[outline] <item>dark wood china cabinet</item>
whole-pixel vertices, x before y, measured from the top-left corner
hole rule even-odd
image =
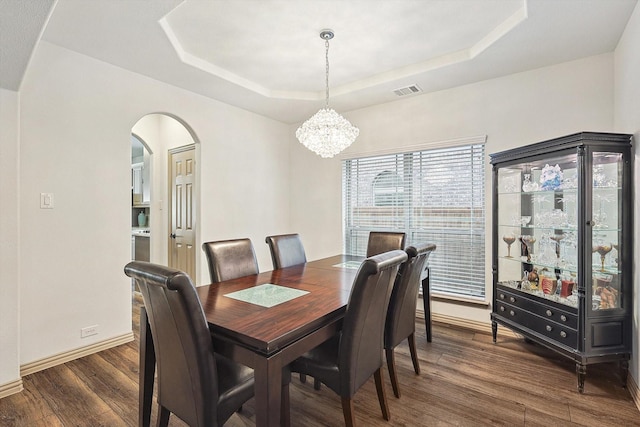
[[[502,325],[573,360],[576,365],[578,389],[582,394],[588,364],[619,361],[621,379],[625,386],[632,343],[633,280],[632,274],[633,252],[633,181],[631,152],[632,136],[625,134],[582,132],[490,155],[493,172],[492,252],[493,286],[492,320],[493,342],[497,339],[498,324]]]

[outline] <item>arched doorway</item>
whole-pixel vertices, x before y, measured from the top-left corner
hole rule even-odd
[[[185,271],[196,281],[199,273],[197,250],[199,244],[198,227],[198,211],[199,201],[197,161],[193,161],[190,172],[194,174],[189,190],[191,197],[188,201],[190,205],[191,221],[189,225],[193,240],[187,243],[192,253],[192,267],[186,268],[184,264],[177,265],[171,251],[172,236],[177,234],[171,223],[175,223],[176,209],[184,205],[184,201],[180,204],[172,203],[175,187],[171,174],[175,172],[170,165],[171,153],[189,147],[193,148],[194,159],[199,156],[199,144],[194,132],[185,122],[176,116],[164,113],[153,113],[144,116],[132,127],[132,134],[145,143],[150,154],[149,181],[150,179],[148,214],[146,225],[150,232],[149,240],[150,244],[149,253],[149,258],[151,262],[172,266]]]

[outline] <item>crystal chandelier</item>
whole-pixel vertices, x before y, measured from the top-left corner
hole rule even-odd
[[[332,30],[323,30],[319,35],[325,42],[326,76],[326,99],[325,108],[320,109],[318,112],[306,121],[297,129],[296,134],[297,139],[307,148],[324,158],[330,158],[343,150],[353,143],[359,134],[359,129],[353,125],[334,110],[329,107],[329,61],[328,57],[329,47],[329,40],[333,38],[334,34]]]

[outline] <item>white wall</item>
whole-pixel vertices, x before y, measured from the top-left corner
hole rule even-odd
[[[634,264],[635,304],[633,327],[633,357],[630,364],[630,371],[636,385],[640,385],[640,254],[640,241],[637,237],[640,229],[640,151],[637,147],[640,142],[640,5],[637,5],[629,21],[615,52],[615,131],[634,134],[635,160],[635,199],[634,212],[635,216],[634,247],[635,260]]]
[[[18,333],[19,317],[19,236],[18,160],[19,150],[19,132],[18,128],[19,108],[19,93],[0,89],[0,386],[20,379],[19,364],[19,337]]]
[[[386,104],[350,112],[344,115],[360,129],[360,136],[346,152],[351,153],[364,153],[487,134],[486,154],[580,131],[613,131],[613,54],[606,54],[434,93],[425,94]],[[292,225],[305,237],[311,259],[342,251],[341,194],[341,159],[321,159],[293,140],[291,149]],[[446,303],[434,301],[433,312],[489,324],[490,308]],[[490,230],[491,194],[490,164],[487,158],[486,169],[487,186],[486,191],[487,230]],[[490,240],[487,240],[486,265],[486,282],[491,283]],[[489,285],[487,299],[491,296]]]
[[[137,121],[148,113],[159,112],[174,114],[190,125],[201,144],[201,194],[206,195],[200,207],[200,232],[203,239],[249,237],[254,241],[259,261],[264,268],[271,266],[268,249],[262,241],[273,230],[289,226],[289,215],[282,213],[282,206],[288,206],[288,127],[278,122],[164,84],[44,42],[37,49],[22,86],[21,105],[20,205],[22,230],[20,245],[22,303],[20,311],[20,363],[24,364],[132,331],[130,283],[122,269],[130,259],[130,132]],[[40,192],[54,192],[55,209],[39,210]],[[100,324],[100,334],[80,340],[80,328]],[[200,271],[201,278],[208,274],[205,268]],[[18,329],[17,321],[7,327]],[[203,253],[198,261],[205,262]]]

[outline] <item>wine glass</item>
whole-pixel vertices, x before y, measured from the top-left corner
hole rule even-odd
[[[508,245],[508,253],[506,257],[511,258],[510,251],[511,245],[515,242],[516,238],[514,234],[506,234],[502,236],[504,242]]]
[[[612,249],[612,245],[610,244],[602,244],[598,246],[597,251],[600,255],[601,259],[601,270],[599,271],[604,272],[605,270],[604,264],[605,262],[605,257]]]
[[[526,251],[524,250],[526,257],[527,257],[527,261],[531,262],[531,255],[533,251],[533,245],[536,241],[535,237],[531,235],[522,235],[521,237],[520,235],[520,240],[525,246]]]
[[[557,257],[560,257],[560,242],[567,236],[563,233],[559,233],[561,234],[555,234],[551,236],[550,235],[550,239],[554,241],[556,244],[556,253]]]

